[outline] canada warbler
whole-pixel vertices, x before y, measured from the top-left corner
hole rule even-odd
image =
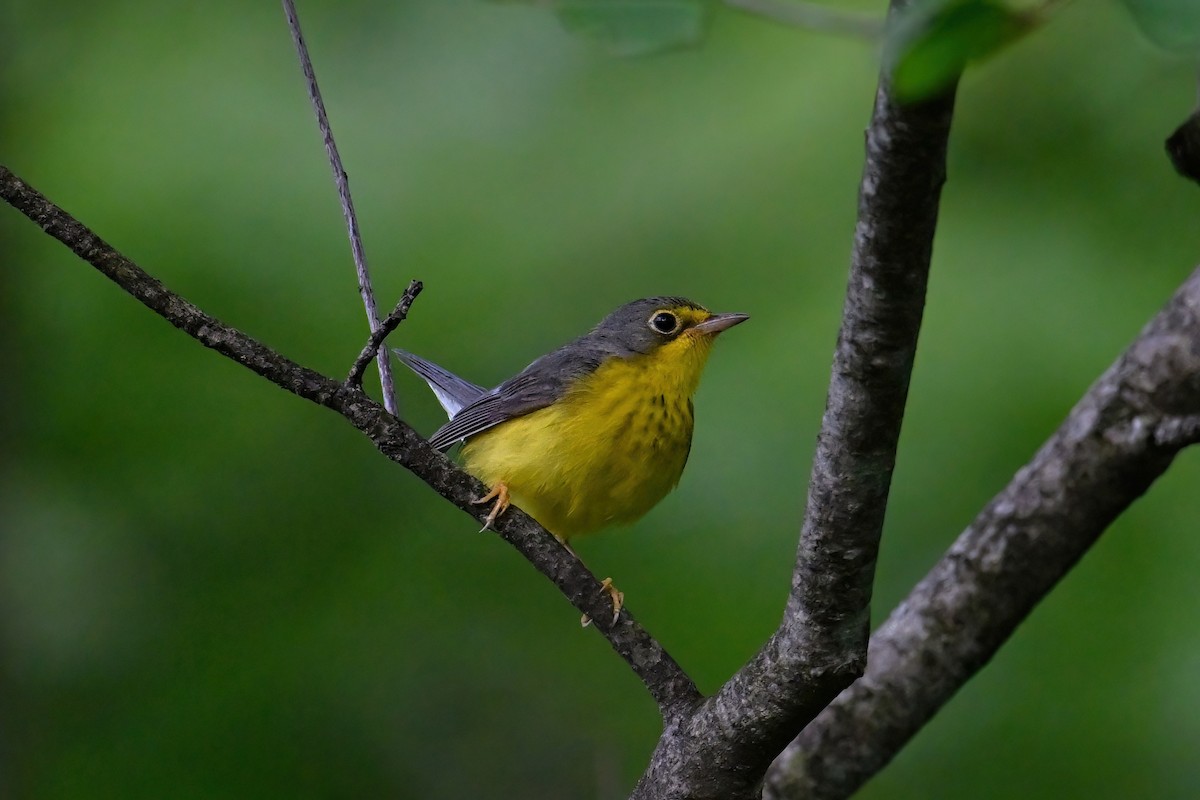
[[[613,311],[590,332],[534,361],[517,375],[488,391],[430,362],[399,349],[396,356],[427,382],[451,419],[429,439],[434,447],[444,450],[461,441],[463,466],[492,490],[478,502],[494,501],[485,529],[514,502],[565,543],[573,537],[640,518],[678,483],[690,450],[694,416],[691,398],[717,334],[749,318],[744,313],[715,314],[689,300],[673,296],[636,300]]]

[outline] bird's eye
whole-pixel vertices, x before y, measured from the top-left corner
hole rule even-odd
[[[680,325],[679,320],[674,314],[664,311],[658,311],[650,318],[649,323],[650,327],[655,331],[661,334],[668,335],[676,332]]]

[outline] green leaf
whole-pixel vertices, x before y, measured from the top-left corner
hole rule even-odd
[[[706,0],[554,0],[549,5],[555,8],[563,28],[574,34],[598,43],[611,53],[620,56],[640,56],[695,45],[703,38],[710,10]]]
[[[1166,50],[1196,53],[1200,49],[1200,2],[1196,0],[1121,0],[1148,39]]]
[[[930,0],[916,3],[900,16],[888,34],[885,44],[885,61],[892,73],[893,88],[899,98],[908,101],[919,100],[946,88],[956,80],[968,63],[984,59],[1019,38],[1033,27],[1033,18],[993,0]]]

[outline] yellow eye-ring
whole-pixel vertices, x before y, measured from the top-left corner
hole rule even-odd
[[[650,318],[648,322],[649,327],[657,333],[665,335],[669,335],[677,332],[680,326],[679,318],[674,314],[668,311],[662,310],[657,310]]]

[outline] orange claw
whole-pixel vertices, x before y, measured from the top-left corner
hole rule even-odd
[[[494,505],[485,520],[480,532],[488,530],[499,516],[504,513],[511,504],[507,485],[501,480],[484,496],[472,501],[475,504],[483,504],[495,500]]]
[[[613,607],[613,624],[616,623],[624,603],[624,593],[617,589],[613,584],[612,577],[607,577],[601,583],[601,594],[607,593],[610,596]],[[581,626],[586,628],[591,624],[592,620],[586,613],[580,618]]]
[[[613,623],[615,624],[617,620],[624,603],[624,593],[615,587],[611,577],[607,577],[601,583],[601,593],[608,593],[611,597],[613,608]]]

